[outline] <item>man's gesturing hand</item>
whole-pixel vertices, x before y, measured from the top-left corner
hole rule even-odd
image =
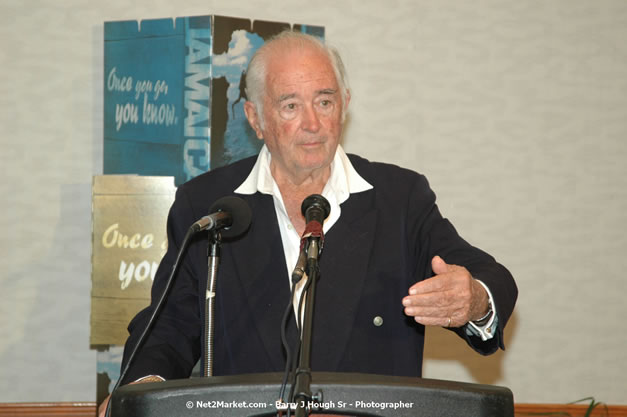
[[[413,317],[419,323],[426,325],[450,327],[460,327],[472,320],[478,320],[488,312],[489,302],[487,293],[481,284],[474,279],[466,268],[456,265],[448,265],[440,256],[435,256],[432,260],[433,277],[419,282],[409,288],[409,295],[403,298],[402,303],[405,308],[405,314]]]

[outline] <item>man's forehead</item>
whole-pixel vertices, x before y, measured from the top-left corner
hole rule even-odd
[[[267,64],[268,68],[274,67],[281,68],[286,66],[291,67],[297,67],[300,65],[310,66],[315,65],[316,69],[325,70],[333,70],[330,58],[326,52],[318,47],[305,45],[295,46],[289,44],[284,47],[276,47],[267,59]]]
[[[339,90],[333,76],[291,83],[292,82],[285,82],[280,77],[275,79],[268,86],[268,92],[271,100],[282,101],[294,98],[316,97],[322,95],[332,95],[337,94]]]
[[[322,88],[317,90],[313,91],[313,96],[329,96],[337,94],[338,90],[335,88]],[[300,94],[296,92],[287,93],[279,94],[277,101],[284,101],[300,97]]]
[[[296,94],[304,89],[306,89],[316,94],[330,94],[332,90],[337,91],[338,87],[335,73],[331,64],[327,56],[317,50],[312,53],[294,51],[288,51],[277,55],[270,62],[267,73],[267,86],[274,96],[282,96]]]

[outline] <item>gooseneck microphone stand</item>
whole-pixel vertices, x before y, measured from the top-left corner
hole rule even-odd
[[[206,335],[205,340],[206,344],[204,377],[213,376],[214,338],[215,320],[214,322],[216,287],[216,281],[218,273],[218,268],[220,260],[221,234],[219,230],[213,230],[209,232],[208,259],[208,273],[205,308],[205,325]]]

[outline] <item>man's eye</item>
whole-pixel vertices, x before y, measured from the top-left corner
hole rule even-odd
[[[295,110],[297,106],[296,105],[295,103],[289,103],[284,107],[288,110]]]
[[[325,109],[332,109],[335,103],[332,99],[321,99],[319,103],[319,107]]]

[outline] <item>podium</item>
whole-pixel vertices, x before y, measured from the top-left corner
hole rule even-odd
[[[312,408],[312,413],[348,415],[353,416],[410,417],[514,417],[513,393],[507,388],[495,386],[439,380],[407,377],[395,377],[365,374],[333,373],[314,373],[312,375],[312,393],[322,392],[321,406]],[[283,375],[279,373],[256,374],[177,380],[162,382],[127,385],[120,388],[113,394],[111,401],[112,417],[149,417],[236,416],[276,416],[280,387]]]

